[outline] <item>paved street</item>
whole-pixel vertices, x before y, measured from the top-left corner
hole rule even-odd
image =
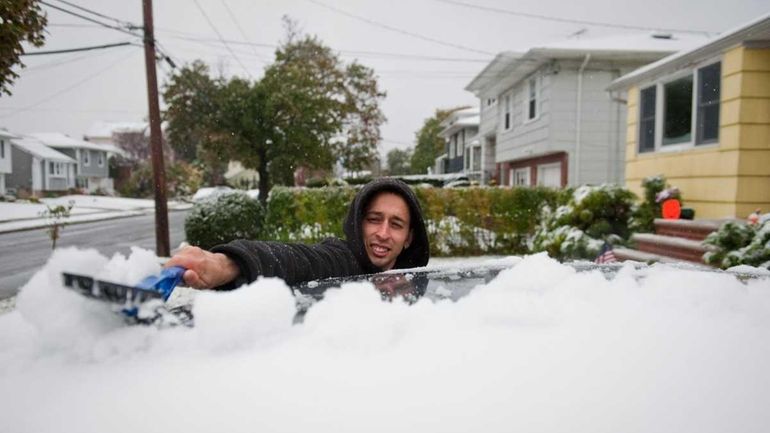
[[[75,246],[82,248],[95,248],[104,255],[110,256],[116,252],[128,254],[132,245],[155,250],[154,214],[140,216],[66,226],[57,245],[62,247]],[[44,229],[0,234],[0,300],[15,295],[18,290],[47,260],[51,252],[51,242]],[[176,248],[184,238],[184,221],[187,211],[169,212],[169,224],[171,248]]]

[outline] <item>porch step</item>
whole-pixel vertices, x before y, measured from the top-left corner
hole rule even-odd
[[[678,260],[665,256],[636,250],[627,248],[615,248],[613,251],[616,258],[620,261],[627,261],[627,260],[645,263],[661,262],[664,263],[676,263]]]
[[[724,221],[718,220],[688,220],[658,219],[654,219],[655,230],[656,234],[695,240],[699,241],[704,239],[712,232],[717,231]]]
[[[632,236],[632,240],[637,243],[637,249],[643,252],[655,254],[671,258],[703,264],[702,255],[707,251],[715,250],[713,246],[703,245],[700,240],[689,239],[681,237],[667,236],[659,234],[637,233]]]

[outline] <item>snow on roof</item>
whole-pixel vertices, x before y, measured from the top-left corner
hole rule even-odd
[[[98,121],[91,125],[85,135],[87,137],[111,138],[114,131],[115,132],[143,132],[148,129],[148,122],[116,122]]]
[[[77,148],[104,151],[109,151],[104,145],[76,139],[62,133],[57,133],[34,133],[27,135],[40,141],[49,147],[58,148]]]
[[[573,38],[543,45],[538,47],[532,47],[536,50],[565,51],[569,50],[585,52],[607,52],[612,51],[635,52],[673,52],[692,47],[707,40],[707,36],[694,34],[679,34],[654,32],[652,33],[640,33],[616,35],[598,38]]]
[[[751,41],[762,41],[766,44],[770,39],[770,12],[756,19],[723,33],[719,36],[709,41],[671,55],[636,70],[617,79],[609,86],[607,90],[616,90],[626,88],[633,84],[650,78],[664,71],[678,70],[693,62],[712,56],[718,52],[722,52],[744,42]]]
[[[49,147],[42,142],[32,137],[24,137],[22,138],[11,139],[11,143],[15,146],[35,156],[45,160],[59,162],[76,163],[76,161],[68,156]]]
[[[652,62],[667,54],[691,47],[705,40],[706,35],[649,33],[632,33],[596,38],[574,38],[536,46],[521,54],[510,52],[501,53],[464,88],[480,97],[482,92],[492,90],[497,91],[497,85],[510,86],[529,75],[550,59],[581,59],[590,54],[592,59],[646,61]]]
[[[0,129],[0,137],[9,138],[13,139],[14,138],[19,138],[19,136],[8,131],[3,129]]]

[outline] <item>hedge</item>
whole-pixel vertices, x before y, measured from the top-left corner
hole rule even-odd
[[[449,189],[415,187],[414,189],[423,209],[431,245],[431,254],[437,256],[491,254],[519,254],[527,252],[526,240],[535,230],[540,210],[546,206],[554,207],[566,201],[569,192],[544,188],[492,188],[484,187]],[[276,187],[270,193],[266,209],[264,239],[272,240],[313,243],[330,236],[344,237],[342,226],[349,204],[357,191],[357,187],[298,188]]]

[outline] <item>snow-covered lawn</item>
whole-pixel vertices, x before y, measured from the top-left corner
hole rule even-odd
[[[294,301],[283,281],[265,278],[234,292],[198,292],[195,301],[195,328],[157,330],[150,327],[124,327],[119,319],[98,305],[61,287],[60,272],[65,269],[130,283],[159,268],[153,253],[137,249],[131,257],[104,258],[95,251],[61,250],[21,290],[15,311],[0,316],[0,406],[3,410],[0,430],[18,432],[167,432],[326,432],[626,432],[764,432],[770,424],[770,280],[754,279],[743,282],[729,274],[656,266],[640,271],[626,265],[611,281],[598,272],[578,272],[543,255],[529,256],[457,302],[421,300],[414,305],[384,302],[369,283],[347,284],[310,309],[302,325],[292,325]]]
[[[42,199],[40,204],[17,202],[0,202],[0,232],[14,231],[41,227],[45,226],[45,221],[40,214],[47,209],[47,205],[63,205],[74,204],[67,222],[72,223],[94,221],[119,217],[139,215],[149,211],[154,211],[154,200],[99,196],[77,195],[46,199]],[[191,208],[193,204],[174,201],[169,201],[168,210],[182,210]]]
[[[46,211],[46,205],[41,203],[40,204],[32,203],[18,203],[0,202],[0,223],[4,222],[31,219],[39,219],[41,212]],[[102,211],[98,209],[78,207],[73,207],[71,211],[71,215],[79,215],[96,213]]]

